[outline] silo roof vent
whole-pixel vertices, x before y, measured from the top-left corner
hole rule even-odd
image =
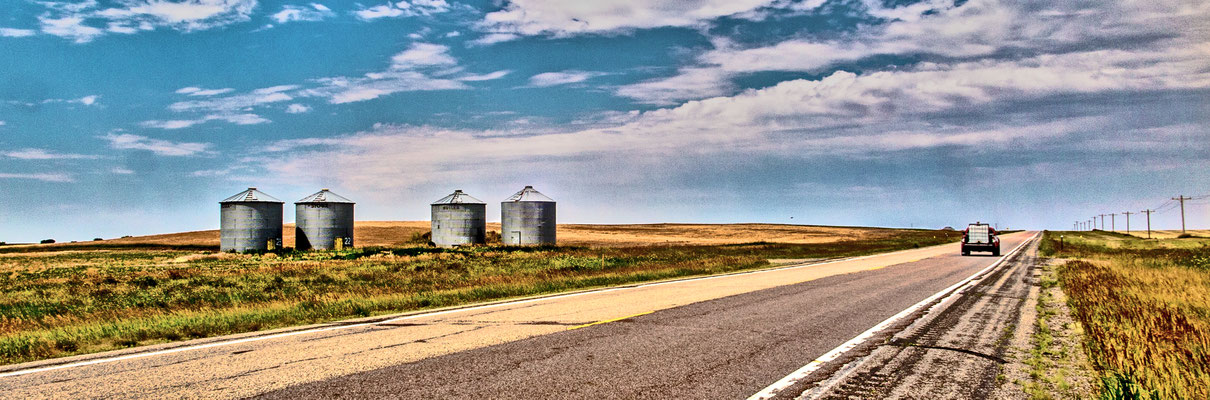
[[[343,203],[356,204],[352,200],[336,194],[325,188],[296,202],[295,204],[312,203]]]
[[[486,204],[486,203],[465,193],[460,190],[456,190],[451,194],[446,196],[432,203],[433,205],[446,204]]]
[[[283,203],[285,202],[279,200],[260,191],[254,187],[249,187],[248,189],[235,195],[220,201],[220,203],[231,203],[254,202]]]
[[[504,200],[507,202],[554,202],[554,200],[537,191],[531,186],[526,186],[522,190]]]

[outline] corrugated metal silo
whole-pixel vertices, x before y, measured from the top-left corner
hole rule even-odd
[[[336,194],[325,188],[296,202],[296,250],[339,250],[352,247],[354,234],[354,202]]]
[[[221,251],[270,250],[280,248],[282,240],[283,202],[262,192],[251,186],[246,190],[220,202],[221,212],[220,247]]]
[[[537,191],[531,186],[527,186],[501,203],[502,225],[502,240],[504,244],[520,245],[556,244],[556,202],[550,198]]]
[[[444,247],[472,244],[485,244],[486,230],[486,203],[464,193],[460,189],[432,204],[431,240],[434,244]]]

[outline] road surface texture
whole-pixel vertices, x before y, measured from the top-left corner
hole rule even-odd
[[[829,263],[603,290],[458,309],[196,341],[0,367],[0,398],[86,398],[93,397],[204,398],[390,397],[397,398],[467,397],[520,398],[747,397],[887,318],[989,266],[997,257],[959,257],[956,243]],[[1032,232],[1002,236],[1006,251],[1028,239]]]

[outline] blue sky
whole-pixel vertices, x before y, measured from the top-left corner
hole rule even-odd
[[[498,202],[527,184],[560,201],[560,221],[586,223],[675,222],[753,222],[934,227],[984,220],[1011,227],[1064,229],[1095,214],[1164,207],[1152,220],[1158,228],[1179,228],[1179,214],[1165,201],[1174,195],[1210,195],[1210,3],[1199,1],[1018,1],[740,0],[666,1],[439,0],[336,2],[229,0],[3,1],[0,36],[0,241],[73,240],[218,228],[218,201],[251,185],[290,203],[325,187],[357,201],[359,220],[425,220],[429,203],[458,188],[489,202],[489,215],[498,215]],[[1208,199],[1187,203],[1189,226],[1210,228]]]

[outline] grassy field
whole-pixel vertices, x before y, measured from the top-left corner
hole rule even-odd
[[[423,309],[577,289],[768,267],[769,259],[824,258],[853,256],[957,241],[960,233],[918,230],[869,229],[869,233],[834,237],[823,243],[750,243],[746,244],[612,247],[515,247],[489,246],[446,250],[428,247],[366,247],[341,252],[271,253],[263,255],[201,252],[190,246],[206,246],[185,241],[140,249],[139,244],[113,241],[65,246],[4,247],[0,255],[0,363],[6,364],[150,344]]]
[[[759,241],[782,243],[822,243],[847,240],[890,238],[899,234],[899,229],[773,224],[680,224],[665,223],[655,224],[593,225],[577,224],[560,224],[557,233],[561,245],[597,247],[661,246],[666,245],[712,245],[746,243]],[[94,246],[110,247],[154,245],[164,247],[188,246],[199,249],[218,249],[220,237],[218,230],[206,230],[72,243],[7,246],[0,249],[33,248],[86,248]],[[354,239],[357,246],[406,246],[412,236],[430,231],[430,221],[356,221]],[[285,224],[283,231],[283,245],[292,248],[295,243],[295,228],[293,224]],[[487,230],[499,232],[500,223],[487,223]]]
[[[1130,235],[1099,232],[1047,232],[1041,245],[1043,255],[1072,259],[1059,269],[1059,281],[1085,332],[1085,348],[1093,364],[1101,375],[1103,399],[1210,399],[1210,239],[1203,238],[1144,240]]]

